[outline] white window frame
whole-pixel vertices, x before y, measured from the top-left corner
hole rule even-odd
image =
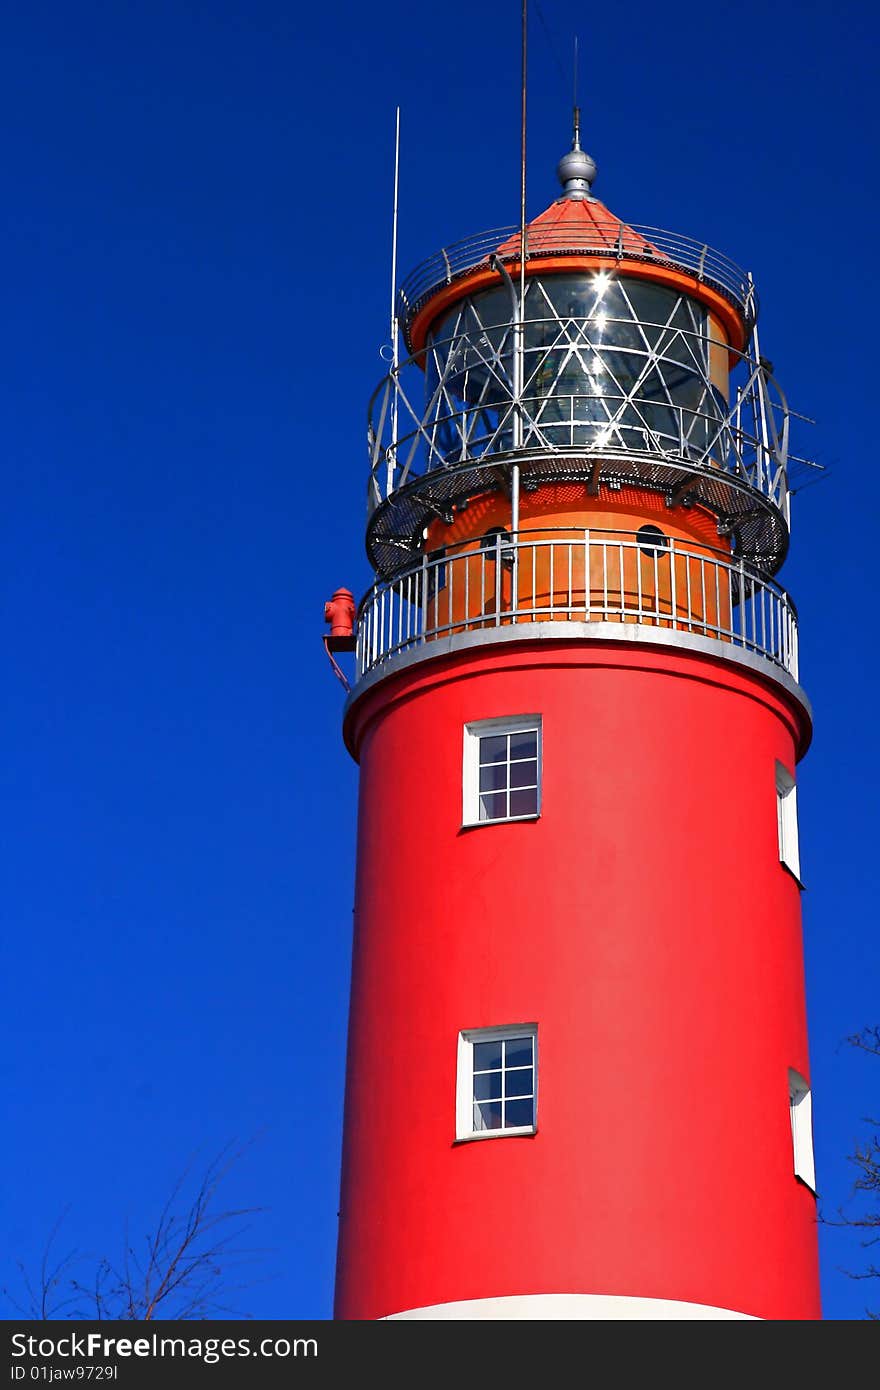
[[[462,1030],[458,1037],[456,1102],[456,1139],[460,1142],[476,1140],[500,1139],[533,1134],[537,1132],[538,1098],[538,1035],[537,1024],[531,1023],[496,1027]],[[489,1130],[475,1130],[473,1114],[474,1098],[474,1075],[473,1060],[475,1043],[503,1041],[531,1036],[533,1043],[533,1121],[532,1125]]]
[[[779,860],[793,875],[797,881],[801,882],[800,870],[796,783],[793,774],[778,760],[775,765],[775,775],[777,807],[778,846]]]
[[[485,826],[535,820],[541,816],[542,791],[542,719],[539,713],[486,719],[467,723],[464,727],[462,821],[463,826]],[[537,787],[536,810],[525,815],[484,819],[480,817],[479,765],[480,743],[481,738],[532,731],[537,732]]]
[[[812,1099],[810,1087],[804,1077],[792,1067],[788,1070],[789,1101],[793,1150],[794,1174],[816,1195],[815,1165],[812,1126]]]

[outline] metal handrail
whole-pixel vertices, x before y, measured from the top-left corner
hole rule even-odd
[[[635,259],[683,270],[702,282],[707,281],[736,303],[749,326],[757,318],[757,303],[753,284],[748,274],[726,255],[695,239],[651,226],[619,223],[619,232],[612,238],[600,228],[557,226],[541,227],[535,232],[532,249],[527,249],[527,260],[567,252],[602,256],[612,260]],[[482,232],[458,241],[426,258],[403,280],[398,293],[398,314],[406,330],[418,310],[438,289],[484,264],[489,269],[489,257],[496,254],[501,263],[519,261],[519,240],[503,250],[498,250],[517,236],[518,227],[505,227]]]
[[[358,610],[357,667],[360,679],[395,657],[443,638],[464,638],[490,630],[544,622],[621,623],[709,638],[753,654],[798,679],[796,608],[784,589],[743,558],[660,534],[572,528],[495,534],[425,556],[418,565],[369,589]]]

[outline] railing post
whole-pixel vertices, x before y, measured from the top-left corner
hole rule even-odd
[[[499,531],[495,537],[495,626],[501,626],[502,585],[502,564],[501,535]]]
[[[378,588],[374,587],[370,605],[370,610],[371,662],[371,666],[375,666],[378,659],[378,635],[377,614]]]
[[[678,630],[677,599],[675,537],[670,536],[669,555],[671,570],[670,590],[671,610],[671,625],[673,630]]]
[[[589,528],[585,528],[584,533],[584,572],[585,594],[585,621],[590,622],[591,590],[590,539],[590,532]]]
[[[425,554],[422,559],[421,572],[421,642],[425,641],[428,628],[428,584],[427,557]]]
[[[455,567],[452,559],[444,559],[444,569],[445,573],[447,602],[446,603],[446,620],[445,629],[450,636],[454,630],[454,571]]]

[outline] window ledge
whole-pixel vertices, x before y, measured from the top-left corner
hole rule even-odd
[[[478,1141],[519,1137],[534,1137],[538,1131],[536,1125],[526,1127],[514,1127],[503,1130],[482,1131],[456,1137],[452,1142],[454,1146]]]
[[[790,878],[792,878],[801,891],[806,891],[806,886],[799,876],[795,872],[785,861],[780,859],[780,866]]]
[[[538,821],[541,817],[541,811],[524,816],[489,819],[484,821],[463,821],[460,827],[461,831],[483,828],[505,824],[524,823]]]

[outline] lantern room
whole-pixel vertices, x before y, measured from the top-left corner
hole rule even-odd
[[[381,383],[371,402],[367,549],[379,580],[362,613],[361,667],[365,671],[417,641],[464,635],[491,623],[551,620],[672,625],[758,651],[794,674],[796,658],[795,610],[773,578],[788,551],[790,476],[801,462],[790,453],[788,405],[758,347],[757,298],[751,276],[703,242],[619,220],[591,191],[597,168],[575,136],[573,148],[558,164],[561,196],[523,228],[486,232],[441,250],[405,279],[398,297],[399,324],[409,355]]]

